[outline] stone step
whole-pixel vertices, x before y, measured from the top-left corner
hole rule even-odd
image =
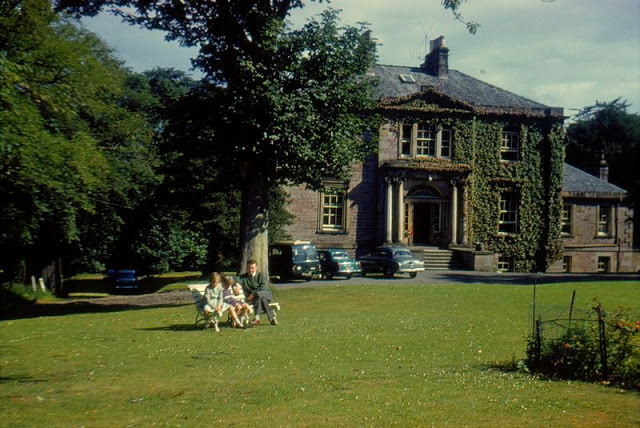
[[[457,260],[453,251],[435,248],[415,248],[417,249],[412,249],[417,257],[420,252],[424,263],[426,270],[447,270],[460,269],[460,265]]]

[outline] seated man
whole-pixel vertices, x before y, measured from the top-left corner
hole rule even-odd
[[[266,313],[269,321],[272,325],[277,325],[278,323],[269,306],[272,299],[272,294],[265,277],[262,273],[257,271],[257,262],[252,259],[247,262],[246,272],[239,277],[239,281],[245,291],[248,300],[253,303],[255,318],[251,324],[255,326],[260,325],[260,315],[264,312]]]

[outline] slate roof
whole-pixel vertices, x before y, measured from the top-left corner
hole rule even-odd
[[[627,191],[615,185],[570,165],[565,163],[564,168],[563,182],[562,191],[569,196],[576,196],[596,198],[620,198],[626,196]]]
[[[420,93],[425,86],[453,100],[462,102],[482,111],[492,110],[509,111],[524,111],[542,113],[549,112],[556,116],[562,116],[562,108],[552,108],[499,88],[458,71],[449,69],[447,78],[442,78],[429,74],[424,68],[416,67],[385,65],[376,65],[373,69],[373,74],[379,79],[378,92],[377,96],[379,100],[404,97]],[[415,82],[404,83],[399,75],[411,75]]]

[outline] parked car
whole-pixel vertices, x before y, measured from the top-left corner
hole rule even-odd
[[[130,269],[121,269],[116,271],[115,276],[114,290],[118,291],[135,291],[139,289],[138,277],[136,270]]]
[[[412,279],[416,277],[417,273],[425,270],[423,261],[414,257],[412,253],[408,248],[400,246],[380,246],[369,254],[360,258],[359,259],[362,269],[362,274],[365,275],[371,273],[382,273],[387,276],[393,276],[399,273],[408,273]]]
[[[349,255],[344,249],[335,249],[332,248],[328,249],[318,250],[318,256],[320,261],[321,273],[324,278],[331,279],[335,276],[343,276],[349,279],[355,274],[360,274],[361,270],[360,263],[349,256]]]
[[[301,279],[310,280],[316,275],[320,273],[320,264],[316,247],[308,241],[282,241],[274,243],[269,246],[269,274],[283,280]]]

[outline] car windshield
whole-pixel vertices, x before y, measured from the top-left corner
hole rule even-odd
[[[332,253],[334,259],[340,259],[349,258],[348,254],[344,251],[338,251]]]
[[[299,247],[293,249],[293,259],[296,261],[301,261],[317,259],[317,253],[314,247],[308,246],[310,247]]]
[[[394,252],[394,256],[403,257],[412,257],[412,253],[408,250],[397,250],[395,251]]]

